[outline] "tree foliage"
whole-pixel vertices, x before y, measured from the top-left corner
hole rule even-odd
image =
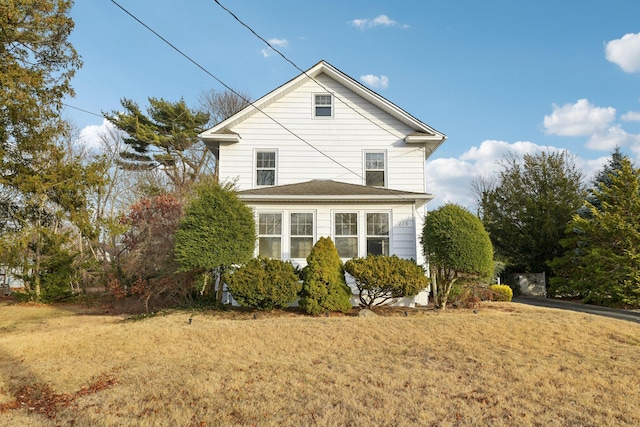
[[[511,269],[519,269],[525,272],[546,272],[549,276],[550,270],[546,263],[562,253],[561,240],[567,223],[582,204],[583,197],[582,174],[576,167],[571,157],[565,152],[542,153],[534,155],[524,155],[522,160],[513,156],[506,157],[501,164],[502,168],[495,184],[486,186],[477,194],[481,217],[485,228],[489,233],[498,258],[505,260]]]
[[[122,275],[117,276],[110,282],[110,290],[117,296],[135,295],[143,300],[147,311],[154,305],[160,306],[173,305],[183,300],[191,290],[191,277],[187,274],[179,274],[173,251],[176,231],[182,214],[181,202],[173,195],[162,195],[154,197],[141,199],[131,207],[129,213],[120,221],[129,228],[122,237],[127,257],[122,264]]]
[[[566,238],[562,241],[567,250],[564,255],[555,259],[552,264],[557,276],[551,279],[551,290],[554,294],[580,296],[587,302],[605,305],[621,305],[640,306],[640,272],[637,268],[640,264],[640,169],[634,167],[627,156],[609,163],[604,170],[613,167],[606,177],[601,174],[596,186],[590,190],[590,197],[584,202],[589,215],[576,214],[566,228]]]
[[[131,148],[121,152],[121,166],[129,169],[146,170],[158,168],[163,171],[171,182],[173,192],[181,197],[187,194],[188,190],[204,176],[210,157],[209,150],[199,141],[198,134],[204,130],[209,118],[207,113],[190,109],[182,99],[176,102],[170,102],[163,99],[149,98],[149,106],[145,115],[136,102],[125,98],[121,102],[124,112],[115,111],[104,116],[127,135],[123,141]]]
[[[194,271],[208,275],[214,271],[218,273],[217,281],[218,287],[217,299],[220,303],[222,296],[222,286],[224,275],[233,265],[246,263],[251,259],[255,248],[256,235],[255,224],[252,210],[244,204],[230,186],[222,186],[208,180],[195,188],[195,197],[189,200],[177,232],[175,248],[176,258],[182,271]]]
[[[299,304],[308,314],[318,314],[328,311],[348,312],[352,307],[350,300],[352,293],[345,280],[344,269],[335,245],[329,237],[321,237],[315,244],[307,258],[307,265],[303,270],[303,286],[301,291]]]
[[[479,218],[473,215],[461,206],[453,204],[446,204],[432,212],[427,216],[423,230],[422,239],[423,251],[430,265],[432,281],[441,287],[442,301],[438,301],[438,291],[434,289],[434,302],[444,310],[452,285],[460,278],[468,279],[477,278],[489,280],[493,274],[494,269],[493,256],[493,250],[490,239]]]
[[[390,256],[369,256],[365,258],[355,258],[347,261],[344,267],[346,272],[353,276],[357,288],[359,292],[359,298],[361,306],[368,307],[387,304],[398,298],[406,296],[410,297],[414,296],[429,285],[424,269],[413,261],[399,258],[395,255]]]
[[[284,308],[296,300],[301,289],[299,278],[294,267],[291,263],[276,259],[259,257],[253,259],[232,273],[226,276],[226,281],[230,292],[233,297],[240,305],[261,310],[270,310],[276,308]]]
[[[66,128],[66,123],[59,117],[64,97],[74,94],[69,82],[81,64],[79,56],[67,39],[75,25],[69,15],[73,1],[48,1],[16,0],[0,4],[0,111],[0,159],[19,162],[21,151],[32,153],[56,137]],[[7,173],[7,166],[3,165],[2,174]],[[21,160],[28,162],[28,157]]]

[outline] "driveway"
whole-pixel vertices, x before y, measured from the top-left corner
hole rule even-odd
[[[543,307],[575,311],[585,313],[609,317],[621,320],[625,320],[640,323],[640,311],[636,310],[626,310],[603,307],[564,301],[539,297],[525,297],[521,296],[513,299],[513,302],[518,303]]]

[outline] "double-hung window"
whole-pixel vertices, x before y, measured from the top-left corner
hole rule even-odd
[[[334,213],[334,234],[336,247],[341,258],[352,258],[358,256],[358,214],[354,212],[346,213]]]
[[[366,227],[367,231],[366,235],[367,247],[367,255],[389,255],[389,213],[366,213]]]
[[[365,178],[367,186],[386,187],[385,158],[385,152],[365,152]]]
[[[258,247],[258,254],[265,257],[279,259],[281,258],[282,223],[282,213],[260,213],[258,216],[258,238],[259,242]]]
[[[256,186],[271,186],[275,185],[276,177],[276,151],[256,151]]]
[[[314,228],[314,217],[313,213],[290,213],[290,258],[306,258],[310,253],[313,246]]]
[[[314,94],[314,117],[333,117],[333,98],[331,94]]]

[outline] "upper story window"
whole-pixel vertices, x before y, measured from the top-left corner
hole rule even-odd
[[[367,186],[386,187],[386,169],[385,152],[365,152],[365,180]]]
[[[314,94],[314,117],[333,117],[333,98],[331,94]]]
[[[275,185],[276,177],[276,151],[258,151],[256,154],[256,186],[271,186]]]
[[[281,258],[282,223],[282,213],[260,213],[258,216],[258,253],[260,256],[278,259]]]

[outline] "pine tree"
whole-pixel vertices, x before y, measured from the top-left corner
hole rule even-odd
[[[587,302],[605,305],[623,305],[640,306],[640,272],[637,268],[640,264],[640,169],[633,167],[629,158],[625,156],[620,161],[619,168],[608,173],[607,180],[600,180],[597,187],[591,189],[592,200],[598,200],[598,206],[586,200],[589,216],[575,215],[567,228],[566,238],[563,242],[567,250],[564,256],[553,261],[552,265],[557,271],[557,277],[551,280],[552,289],[557,293],[580,296]]]

